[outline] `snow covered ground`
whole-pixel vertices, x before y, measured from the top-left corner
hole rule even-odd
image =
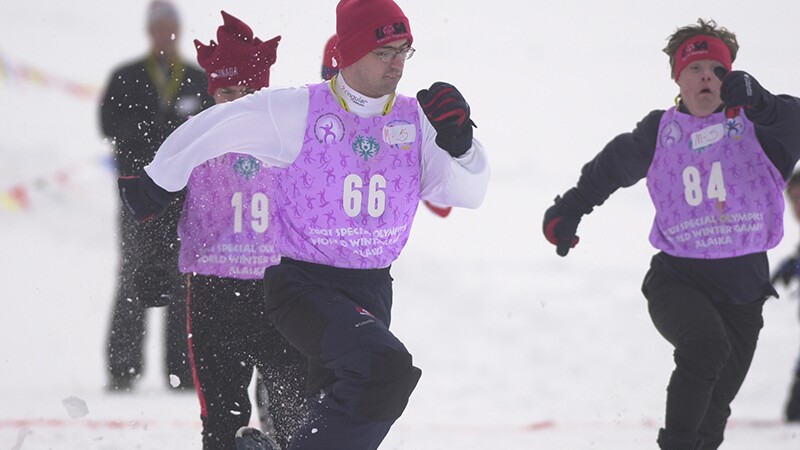
[[[477,211],[456,210],[445,221],[421,211],[407,249],[394,266],[395,288],[394,329],[411,351],[424,374],[406,412],[388,436],[381,449],[469,449],[626,450],[655,449],[655,434],[663,418],[665,388],[672,366],[670,348],[651,326],[639,287],[652,251],[646,239],[653,213],[643,184],[620,192],[581,223],[581,245],[566,258],[559,258],[540,233],[542,211],[576,180],[581,165],[617,133],[628,130],[651,109],[668,107],[678,90],[669,78],[664,39],[678,26],[693,23],[698,17],[713,18],[738,34],[742,48],[734,66],[751,72],[768,90],[799,94],[800,2],[784,0],[770,2],[677,0],[663,4],[617,0],[529,2],[502,0],[487,2],[400,0],[412,23],[417,53],[408,63],[400,91],[411,94],[439,79],[458,85],[471,103],[479,137],[492,154],[493,180],[484,206]],[[104,161],[108,151],[98,132],[96,99],[63,83],[70,80],[97,92],[115,65],[138,56],[147,46],[142,26],[146,2],[32,0],[0,2],[0,139],[0,449],[191,449],[200,447],[199,407],[195,395],[169,393],[161,378],[161,318],[154,309],[148,331],[148,370],[134,394],[106,394],[103,352],[117,260],[114,232],[115,180]],[[752,369],[735,403],[724,450],[784,450],[800,448],[800,426],[781,425],[780,418],[792,370],[800,350],[797,292],[784,291],[782,297],[765,305],[766,324]],[[191,39],[212,40],[224,9],[250,23],[260,38],[283,35],[272,77],[273,85],[293,85],[317,80],[322,47],[334,29],[334,0],[232,1],[182,0],[184,54],[194,57]],[[800,233],[791,216],[786,219],[787,239],[770,254],[774,262],[794,251]],[[23,191],[30,207],[18,211],[10,199]]]

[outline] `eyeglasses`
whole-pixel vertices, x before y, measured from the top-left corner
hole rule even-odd
[[[403,47],[399,49],[387,49],[380,51],[371,52],[379,58],[381,62],[385,63],[389,63],[393,61],[399,55],[403,60],[407,60],[411,58],[415,52],[415,49],[412,47]]]

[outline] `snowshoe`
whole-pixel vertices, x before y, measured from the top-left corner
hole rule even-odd
[[[235,436],[236,450],[281,450],[280,446],[271,438],[258,429],[250,427],[241,427],[237,432]]]

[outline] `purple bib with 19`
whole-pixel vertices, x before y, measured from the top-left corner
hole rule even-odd
[[[264,269],[279,262],[279,253],[276,245],[274,220],[272,206],[272,173],[251,155],[228,153],[208,161],[194,169],[189,180],[187,193],[178,229],[181,242],[179,265],[182,272],[241,279],[258,279],[263,277]]]

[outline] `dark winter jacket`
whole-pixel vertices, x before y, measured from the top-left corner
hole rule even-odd
[[[203,71],[185,62],[181,63],[183,70],[176,73],[176,82],[170,82],[166,76],[162,89],[173,94],[165,96],[160,94],[150,74],[157,67],[154,59],[146,57],[115,70],[110,79],[100,106],[100,121],[103,134],[112,141],[117,172],[119,176],[140,175],[143,169],[151,160],[166,137],[187,119],[214,104],[213,99],[208,93],[207,79]],[[134,291],[140,293],[155,286],[162,286],[160,290],[165,291],[175,284],[174,275],[180,276],[177,265],[179,243],[177,233],[177,226],[182,204],[181,195],[164,212],[161,216],[141,224],[135,223],[132,217],[120,208],[119,215],[122,252],[122,271],[129,277],[133,277]]]
[[[103,134],[114,142],[116,167],[120,176],[138,175],[145,165],[149,163],[158,148],[168,135],[188,118],[213,105],[214,101],[207,91],[208,87],[205,73],[200,69],[187,63],[183,63],[184,71],[181,82],[173,99],[164,99],[159,93],[147,70],[148,57],[119,68],[114,72],[110,79],[100,107],[100,117]]]
[[[600,205],[619,188],[631,186],[646,176],[654,157],[661,118],[665,111],[656,109],[643,118],[630,133],[620,134],[608,143],[602,151],[583,167],[577,186],[579,193],[592,205]],[[704,287],[715,300],[745,303],[777,294],[770,283],[769,267],[766,252],[755,253],[733,258],[707,260],[675,257],[661,252],[652,257],[651,267],[666,271],[679,278]],[[757,113],[747,110],[746,115],[754,124],[757,138],[769,159],[787,181],[800,157],[800,99],[786,95],[768,95],[767,105]]]

